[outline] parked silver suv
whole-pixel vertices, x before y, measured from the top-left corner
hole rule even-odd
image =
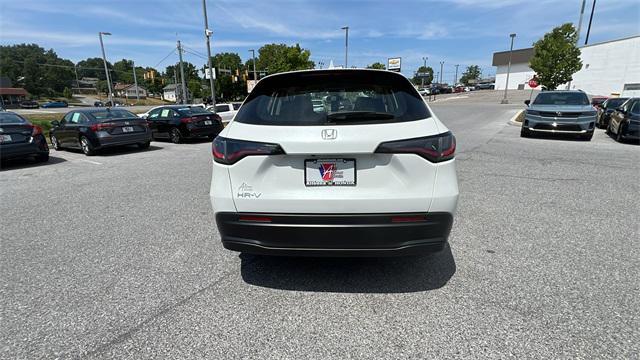
[[[532,104],[527,99],[525,103],[528,107],[526,111],[521,133],[521,137],[528,137],[535,133],[551,133],[574,134],[583,139],[587,140],[591,140],[594,130],[597,117],[597,113],[590,103],[586,94],[581,91],[546,91],[538,94]]]

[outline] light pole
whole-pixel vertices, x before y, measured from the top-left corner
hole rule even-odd
[[[99,36],[102,54],[105,71],[106,79],[108,87],[108,99],[110,103],[111,106],[113,106],[112,90],[111,86],[111,82],[109,72],[107,65],[107,63],[104,46],[102,37],[103,35],[108,36],[112,34],[108,32],[99,32]]]
[[[456,64],[455,66],[456,70],[455,73],[454,84],[452,85],[456,86],[457,84],[457,80],[458,72],[459,64]]]
[[[578,46],[581,30],[584,12],[585,7],[586,3],[586,0],[582,0],[580,13],[579,18],[578,26],[577,27],[576,34],[577,34],[575,43],[576,47]],[[570,90],[571,88],[571,82],[570,80],[567,84],[567,88],[565,89]]]
[[[258,79],[257,78],[256,68],[255,51],[254,49],[251,49],[250,52],[252,52],[252,57],[253,69],[253,73],[254,81],[255,81],[254,85],[256,84]]]
[[[345,62],[344,67],[345,69],[348,68],[348,39],[349,27],[347,26],[340,28],[343,30],[345,30]]]
[[[209,71],[208,69],[209,74],[211,93],[211,100],[213,108],[215,109],[215,85],[212,64],[211,57],[211,53],[210,38],[213,33],[208,27],[207,9],[206,4],[206,0],[202,0],[202,5],[203,3],[204,23],[205,35],[208,54],[208,63]]]
[[[445,62],[444,61],[440,61],[440,78],[439,83],[442,84],[443,74],[443,66]]]
[[[140,99],[139,95],[139,91],[137,79],[135,67],[135,64],[132,60],[133,73],[134,83],[135,85],[136,97],[138,103]]]
[[[511,35],[510,33],[511,42],[509,54],[508,68],[507,71],[506,81],[504,93],[504,96],[501,102],[501,104],[508,104],[507,94],[508,90],[510,71],[511,63],[512,59],[512,55],[514,39],[516,35],[517,34],[513,33]]]
[[[426,72],[426,63],[428,59],[428,57],[422,57],[423,61],[423,66],[425,74]],[[421,87],[424,88],[424,73],[421,78]]]

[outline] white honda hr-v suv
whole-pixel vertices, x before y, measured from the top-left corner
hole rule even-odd
[[[224,247],[231,250],[264,255],[354,256],[410,255],[442,250],[447,241],[457,204],[458,188],[454,157],[455,139],[451,132],[439,121],[412,85],[403,75],[389,71],[337,69],[289,72],[268,76],[261,80],[247,98],[234,119],[212,143],[213,167],[210,195],[217,225]]]

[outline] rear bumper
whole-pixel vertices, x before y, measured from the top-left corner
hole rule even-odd
[[[219,134],[223,128],[221,124],[217,126],[213,126],[199,127],[196,126],[188,127],[185,135],[188,137],[195,138],[200,137],[215,136]]]
[[[108,147],[129,145],[150,142],[151,140],[151,131],[147,131],[145,132],[141,132],[129,134],[123,134],[108,136],[100,136],[96,137],[97,141],[96,148],[104,148]]]
[[[14,159],[40,155],[44,155],[49,153],[49,149],[47,144],[43,136],[39,136],[31,142],[24,143],[8,144],[4,144],[0,145],[0,159],[5,160]]]
[[[266,255],[307,256],[395,256],[414,255],[439,251],[444,247],[451,229],[453,218],[451,213],[431,213],[367,214],[342,214],[338,215],[314,214],[293,214],[231,213],[225,212],[216,214],[217,227],[221,235],[223,246],[229,250]],[[397,221],[415,220],[416,215],[423,218],[419,222],[392,222],[393,217]],[[269,222],[250,220],[256,217],[269,217]]]

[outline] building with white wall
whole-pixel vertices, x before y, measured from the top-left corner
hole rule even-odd
[[[581,57],[583,68],[573,75],[573,80],[571,84],[571,89],[581,89],[592,95],[616,95],[631,91],[630,89],[640,88],[640,35],[626,38],[588,45],[581,47]],[[527,83],[535,73],[529,66],[529,61],[533,55],[533,48],[513,50],[508,89],[530,89]],[[509,51],[493,53],[493,66],[497,66],[495,88],[505,90]],[[566,85],[561,85],[559,89],[566,88]]]

